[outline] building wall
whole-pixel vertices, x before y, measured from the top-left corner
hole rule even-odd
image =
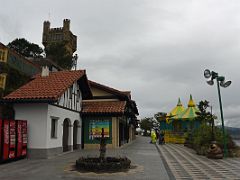
[[[47,131],[46,130],[47,136],[47,147],[50,148],[62,147],[63,126],[63,123],[65,119],[69,119],[71,123],[69,129],[69,139],[68,139],[70,147],[71,146],[73,146],[73,125],[75,120],[79,121],[80,126],[81,126],[82,122],[82,121],[80,117],[80,113],[64,109],[52,105],[48,105],[47,125],[46,127]],[[58,119],[57,134],[57,138],[51,138],[51,119],[54,118]],[[79,146],[81,143],[81,127],[79,127],[78,128],[78,138],[77,138]]]
[[[114,148],[119,147],[119,121],[117,117],[112,117],[112,147]]]
[[[91,88],[91,89],[93,96],[109,96],[113,94],[107,92],[100,89],[99,89],[92,87]]]
[[[2,45],[0,43],[0,62],[6,63],[7,61],[8,49]]]
[[[134,141],[132,140],[136,139],[135,130],[134,126],[132,124],[129,128],[129,142]]]
[[[71,151],[73,144],[73,127],[74,121],[79,121],[79,124],[77,136],[77,141],[78,147],[80,147],[81,141],[81,123],[82,123],[79,112],[69,110],[61,108],[60,107],[44,103],[34,103],[30,104],[14,104],[15,114],[15,119],[27,120],[28,124],[28,157],[33,158],[47,158],[59,154],[63,152],[63,123],[65,119],[68,119],[70,123],[68,138],[68,144]],[[51,137],[51,134],[52,118],[58,119],[57,126],[57,136],[54,138]]]
[[[47,120],[47,115],[48,105],[43,103],[29,104],[25,103],[27,104],[16,104],[14,105],[15,113],[15,119],[23,120],[27,120],[28,124],[28,148],[31,149],[46,149],[47,147],[47,140],[46,142],[47,136],[47,131],[46,126],[47,128],[47,123],[46,118]]]

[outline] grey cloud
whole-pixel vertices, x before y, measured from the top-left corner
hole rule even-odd
[[[239,14],[240,2],[236,1],[214,0],[192,0],[172,0],[168,1],[160,0],[100,0],[60,1],[54,0],[50,1],[40,0],[36,8],[36,1],[28,0],[14,3],[14,16],[10,14],[13,4],[10,0],[5,2],[5,9],[1,9],[0,18],[0,37],[4,44],[19,36],[24,37],[31,41],[41,45],[42,25],[44,20],[50,20],[52,27],[62,26],[62,20],[70,17],[72,32],[78,36],[78,50],[79,60],[78,67],[87,70],[88,78],[121,90],[132,90],[132,97],[136,100],[140,113],[140,117],[150,116],[159,111],[169,112],[177,103],[179,96],[186,108],[191,93],[196,103],[202,100],[209,100],[219,118],[219,106],[216,85],[211,87],[207,85],[203,76],[204,69],[208,68],[216,71],[233,81],[232,85],[226,89],[221,88],[222,97],[226,123],[232,125],[240,127],[238,111],[240,103],[238,96],[240,85],[239,80],[240,38],[239,34],[240,28]]]

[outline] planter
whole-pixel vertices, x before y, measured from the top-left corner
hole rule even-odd
[[[130,168],[131,161],[126,157],[122,158],[111,157],[107,157],[103,159],[99,158],[95,158],[87,157],[89,158],[80,157],[76,162],[76,166],[77,170],[81,171],[100,172],[117,172],[126,170]]]

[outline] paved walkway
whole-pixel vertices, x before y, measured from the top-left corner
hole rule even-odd
[[[112,150],[108,149],[106,154],[109,156],[113,155],[118,156],[127,156],[132,162],[133,168],[127,172],[123,173],[102,174],[90,173],[81,173],[74,171],[72,166],[75,162],[78,157],[83,156],[98,156],[100,152],[91,150],[82,150],[75,152],[68,153],[51,159],[33,160],[26,159],[18,161],[0,165],[0,180],[48,180],[69,179],[67,180],[76,179],[80,180],[84,179],[88,180],[92,179],[121,180],[133,180],[137,179],[141,180],[154,180],[159,179],[166,180],[170,179],[166,170],[163,162],[157,149],[155,145],[149,143],[150,139],[149,137],[138,137],[135,141],[128,145],[122,148],[116,150]]]
[[[198,179],[196,180],[203,179],[240,179],[240,158],[228,158],[219,160],[215,160],[209,159],[203,156],[196,155],[195,151],[186,147],[182,145],[174,144],[167,144],[163,145],[157,145],[161,155],[163,156],[167,164],[173,175],[177,179]]]

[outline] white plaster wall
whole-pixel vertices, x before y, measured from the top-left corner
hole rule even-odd
[[[34,103],[30,104],[26,103],[27,104],[16,104],[14,105],[15,113],[15,119],[18,120],[27,120],[28,124],[28,148],[37,148],[41,149],[43,148],[47,148],[46,136],[47,134],[47,120],[46,122],[47,116],[48,104],[44,103]]]
[[[82,124],[82,121],[79,112],[76,112],[65,109],[52,105],[49,104],[48,107],[47,121],[46,134],[47,147],[49,148],[62,147],[63,126],[63,122],[66,118],[70,120],[71,122],[71,127],[69,127],[69,140],[68,138],[69,145],[73,145],[73,124],[75,120],[78,120],[80,125]],[[51,117],[55,117],[58,118],[57,137],[58,138],[51,138]],[[79,127],[78,132],[78,141],[80,145],[81,143],[81,127]]]

